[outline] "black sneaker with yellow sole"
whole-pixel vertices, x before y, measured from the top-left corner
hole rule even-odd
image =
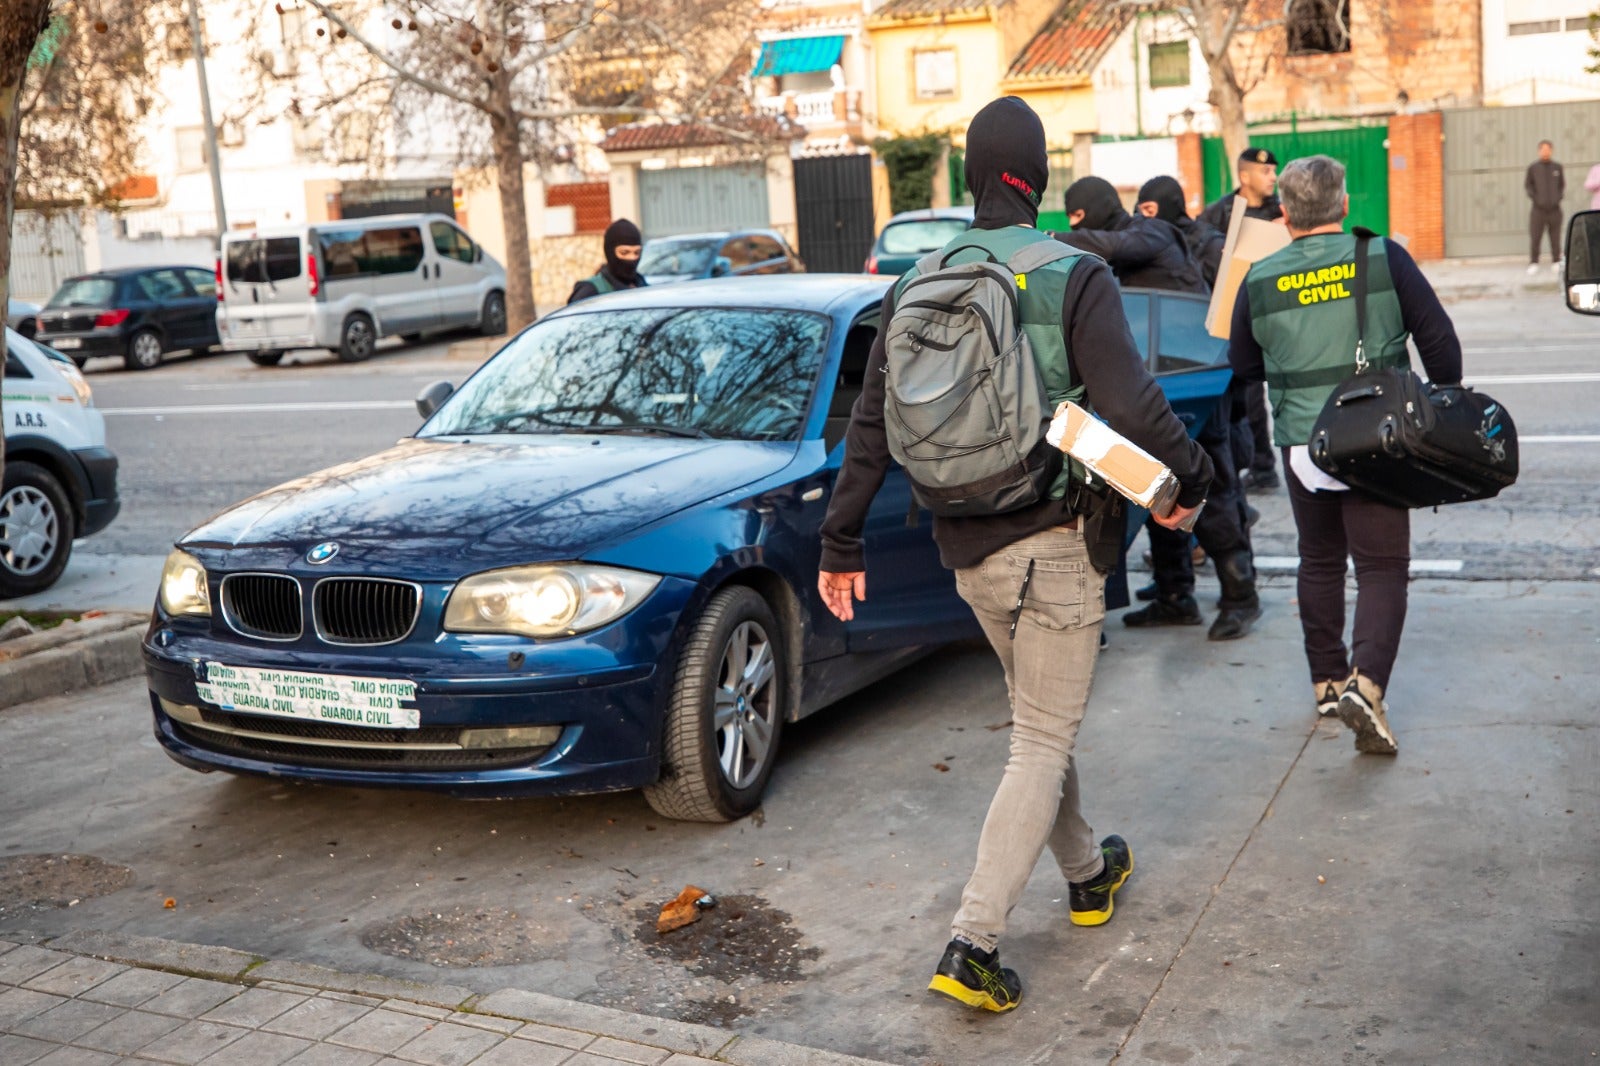
[[[1004,1012],[1014,1009],[1020,1002],[1023,987],[1016,971],[999,966],[998,948],[988,953],[959,938],[950,940],[928,989],[950,997],[968,1006],[996,1012]]]
[[[1102,839],[1101,846],[1105,867],[1101,874],[1089,881],[1081,883],[1069,883],[1070,918],[1073,924],[1083,926],[1096,926],[1104,924],[1110,920],[1114,911],[1113,894],[1121,888],[1133,871],[1134,865],[1131,849],[1123,838],[1114,834]]]

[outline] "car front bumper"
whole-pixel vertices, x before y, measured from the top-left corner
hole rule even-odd
[[[106,528],[120,512],[120,500],[117,487],[118,459],[108,448],[99,447],[79,450],[73,453],[84,473],[88,487],[84,502],[84,527],[78,531],[78,536],[90,536]]]

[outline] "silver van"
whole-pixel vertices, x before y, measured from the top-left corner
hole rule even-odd
[[[342,361],[357,362],[370,357],[379,338],[396,334],[411,339],[429,330],[465,326],[491,336],[506,332],[505,276],[503,267],[446,215],[409,213],[225,233],[217,265],[219,334],[224,350],[244,351],[256,366],[275,366],[288,348],[332,348]]]

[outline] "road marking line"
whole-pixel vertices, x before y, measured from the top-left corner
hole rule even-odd
[[[101,408],[101,414],[108,416],[160,416],[190,414],[263,414],[299,412],[384,410],[415,409],[413,401],[372,401],[315,402],[296,402],[149,407]]]
[[[1565,373],[1471,376],[1466,383],[1473,385],[1520,385],[1543,384],[1586,383],[1600,382],[1600,372]]]
[[[1528,352],[1592,351],[1594,346],[1591,342],[1577,342],[1572,344],[1513,346],[1500,346],[1477,348],[1463,348],[1463,355],[1479,354],[1518,354]]]
[[[1460,573],[1464,567],[1464,560],[1410,560],[1410,573],[1417,574]],[[1298,570],[1299,558],[1295,557],[1255,556],[1254,561],[1257,571],[1292,572]]]
[[[1518,444],[1591,444],[1600,443],[1600,434],[1571,434],[1567,435],[1537,435],[1519,436]]]

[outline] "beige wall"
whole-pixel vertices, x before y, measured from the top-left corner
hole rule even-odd
[[[1003,55],[1002,34],[992,22],[985,20],[940,23],[879,25],[869,29],[876,62],[877,125],[888,135],[950,130],[963,131],[974,113],[998,95],[998,88],[1010,60]],[[914,71],[914,53],[918,50],[951,48],[957,52],[957,95],[936,100],[917,99]]]
[[[1039,115],[1044,126],[1048,146],[1064,148],[1072,145],[1075,134],[1098,131],[1099,125],[1094,90],[1088,83],[1068,88],[1058,83],[1054,88],[1039,88],[1011,85],[1005,89],[1027,102]]]
[[[536,304],[541,315],[565,305],[573,287],[578,281],[593,275],[604,263],[603,236],[591,234],[567,237],[547,238],[534,242],[531,255]]]
[[[454,175],[454,185],[462,190],[457,217],[465,215],[465,228],[488,252],[503,263],[508,259],[498,184],[494,172],[489,170],[462,170]],[[537,170],[531,163],[524,167],[524,193],[531,244],[537,244],[543,237],[545,200],[544,187]]]
[[[312,223],[328,221],[334,218],[328,198],[337,196],[342,190],[343,182],[335,179],[314,179],[305,181],[306,221]]]

